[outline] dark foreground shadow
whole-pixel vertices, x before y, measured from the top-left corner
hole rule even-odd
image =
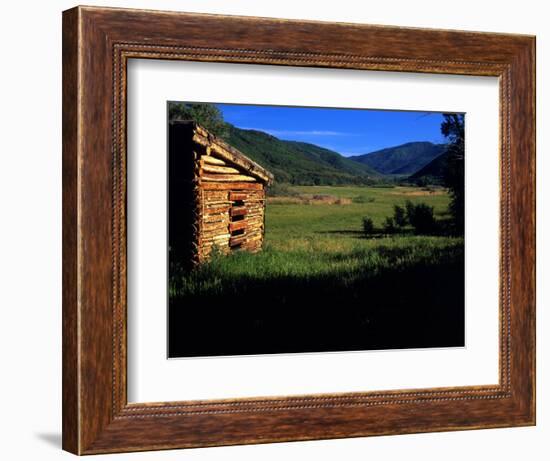
[[[399,236],[412,235],[412,232],[402,232],[399,234],[388,234],[383,232],[382,230],[374,231],[372,233],[366,234],[362,231],[356,230],[333,230],[329,231],[318,231],[314,233],[324,235],[339,235],[349,237],[353,237],[359,239],[366,240],[366,239],[370,240],[379,239],[385,238],[393,236]]]
[[[432,260],[419,261],[404,266],[398,263],[403,256],[400,249],[384,248],[381,256],[395,258],[395,266],[375,271],[371,268],[361,267],[361,254],[331,255],[328,259],[348,258],[356,269],[348,271],[331,272],[324,275],[296,277],[280,276],[267,279],[252,277],[242,277],[238,279],[222,279],[216,291],[171,299],[169,309],[169,357],[254,354],[441,347],[464,346],[464,260],[462,251],[442,251]]]

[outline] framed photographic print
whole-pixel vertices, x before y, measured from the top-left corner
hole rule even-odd
[[[63,12],[63,449],[84,454],[531,425],[535,424],[535,224],[534,37],[526,36],[88,7],[79,7]]]

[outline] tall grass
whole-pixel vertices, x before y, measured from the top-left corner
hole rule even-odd
[[[170,296],[175,297],[210,295],[237,294],[244,289],[243,280],[260,281],[286,277],[299,279],[306,284],[311,280],[323,278],[332,285],[342,285],[342,281],[351,281],[364,280],[385,271],[393,272],[410,270],[420,266],[437,266],[447,264],[463,257],[463,238],[446,238],[409,236],[400,238],[386,238],[374,240],[365,240],[357,239],[357,241],[304,238],[290,240],[285,244],[267,244],[263,251],[257,254],[245,252],[235,252],[228,256],[218,255],[191,272],[181,272],[172,274],[170,285]]]

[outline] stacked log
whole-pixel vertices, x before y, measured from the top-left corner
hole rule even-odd
[[[230,237],[229,228],[229,217],[230,203],[228,197],[229,191],[203,190],[201,196],[201,211],[200,215],[201,223],[201,233],[199,241],[200,260],[205,260],[211,253],[214,247],[223,252],[227,252],[229,248],[229,241]]]
[[[251,251],[259,251],[262,246],[264,227],[264,217],[265,199],[264,186],[258,179],[250,175],[239,165],[232,164],[227,158],[219,158],[217,146],[209,146],[199,160],[199,174],[202,190],[202,203],[201,259],[207,258],[215,247],[222,252],[239,249]]]
[[[257,191],[248,191],[245,198],[242,200],[243,206],[246,211],[246,222],[245,239],[241,244],[241,248],[252,252],[261,250],[264,231],[265,194],[263,190]]]

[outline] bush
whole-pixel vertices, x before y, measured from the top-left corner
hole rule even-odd
[[[413,204],[413,202],[409,200],[408,199],[405,203],[406,217],[410,224],[411,217],[414,216],[415,210],[415,204]]]
[[[383,229],[386,234],[392,234],[396,232],[396,228],[394,219],[395,218],[387,216],[385,220],[383,225]]]
[[[406,211],[404,207],[398,205],[394,205],[394,215],[393,219],[396,226],[400,228],[406,226],[408,222],[407,217]]]
[[[434,208],[424,203],[420,203],[415,205],[409,201],[406,203],[407,219],[414,229],[415,234],[419,235],[420,234],[428,235],[436,233],[438,229],[438,225],[434,215]]]
[[[365,235],[369,235],[374,233],[374,223],[371,217],[364,217],[363,220],[363,231]]]

